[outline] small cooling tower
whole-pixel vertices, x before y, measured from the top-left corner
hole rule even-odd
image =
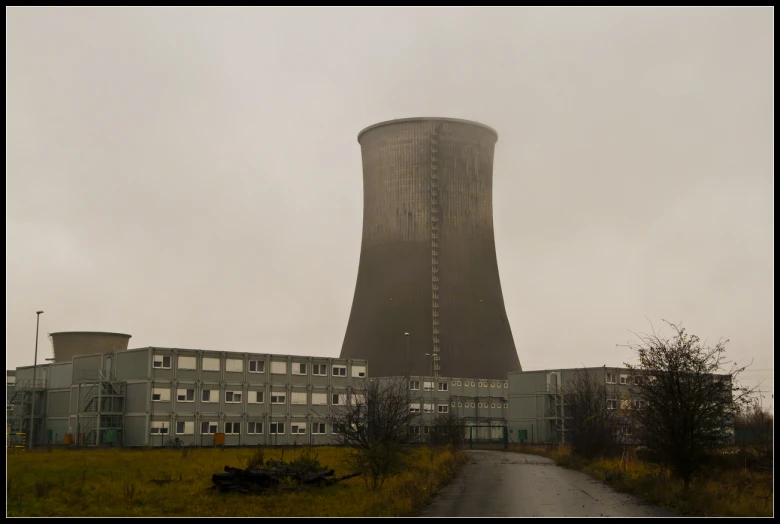
[[[58,332],[49,334],[52,341],[55,363],[69,362],[76,356],[104,353],[127,350],[131,336],[128,334],[105,332],[73,331],[75,332]]]

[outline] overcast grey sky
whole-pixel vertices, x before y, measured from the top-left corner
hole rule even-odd
[[[32,364],[36,310],[43,309],[40,360],[52,354],[45,333],[64,330],[102,330],[132,333],[131,347],[158,346],[337,356],[344,336],[356,282],[362,223],[362,175],[358,131],[381,120],[416,116],[440,116],[477,120],[498,130],[494,171],[494,224],[504,299],[523,368],[621,365],[632,354],[616,346],[663,318],[680,322],[704,339],[730,338],[729,353],[739,364],[756,361],[747,377],[773,389],[773,9],[758,8],[6,8],[7,365]]]

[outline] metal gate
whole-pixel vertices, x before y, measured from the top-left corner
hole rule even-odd
[[[470,424],[457,427],[459,437],[455,443],[462,449],[497,450],[507,450],[509,438],[508,431],[508,426],[504,425],[488,424]]]

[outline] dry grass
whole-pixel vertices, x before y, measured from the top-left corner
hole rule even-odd
[[[165,449],[137,450],[66,450],[40,451],[8,450],[7,515],[13,517],[139,516],[156,517],[183,516],[245,517],[330,516],[411,516],[416,514],[439,488],[453,477],[466,458],[462,452],[449,449],[414,449],[411,468],[401,476],[388,480],[380,492],[369,490],[361,478],[357,478],[326,488],[269,496],[222,494],[209,490],[212,474],[223,470],[224,465],[246,467],[257,449],[228,449],[201,448],[185,453],[180,450]],[[337,475],[347,474],[341,462],[349,449],[333,447],[312,448],[322,464],[335,468]],[[292,449],[264,448],[265,459],[282,458],[289,461],[306,452],[307,448]],[[153,483],[152,480],[171,480],[167,483]]]
[[[668,471],[657,465],[634,459],[624,462],[619,458],[605,458],[589,461],[571,454],[568,448],[524,445],[511,447],[509,451],[547,456],[561,466],[582,471],[605,482],[620,491],[636,495],[648,502],[666,507],[687,516],[728,517],[762,517],[773,516],[773,472],[751,470],[734,464],[723,464],[706,470],[692,481],[688,494],[684,492],[682,482],[671,476]]]

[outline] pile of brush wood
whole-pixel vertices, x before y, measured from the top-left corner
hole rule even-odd
[[[311,466],[307,467],[297,464],[280,461],[268,461],[267,468],[259,469],[244,469],[228,466],[224,468],[225,473],[216,473],[212,475],[213,489],[223,492],[258,493],[283,492],[297,491],[310,487],[321,487],[333,485],[341,481],[359,476],[359,472],[334,478],[335,473],[333,469],[322,470]]]

